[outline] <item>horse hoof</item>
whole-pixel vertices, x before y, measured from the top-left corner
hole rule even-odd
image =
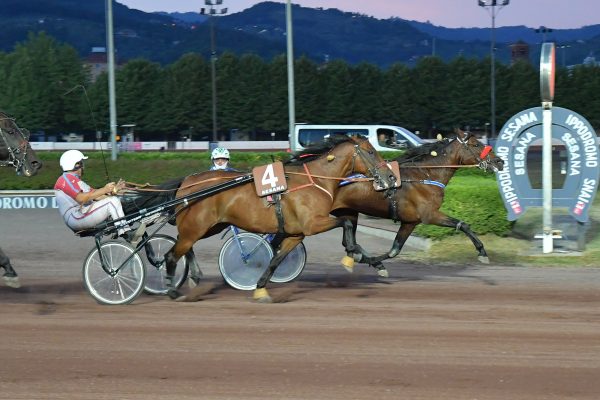
[[[389,278],[389,273],[387,269],[383,268],[378,270],[377,273],[380,277]]]
[[[260,288],[255,290],[253,294],[253,300],[258,303],[272,303],[272,299],[265,288]]]
[[[184,297],[178,291],[174,289],[170,289],[169,291],[168,289],[167,295],[173,300],[175,300],[181,297]]]
[[[488,257],[486,256],[478,256],[478,260],[482,263],[485,264],[489,264],[490,262]]]
[[[8,276],[4,276],[3,278],[4,280],[6,285],[12,288],[19,288],[21,287],[18,276],[11,276],[13,277]]]
[[[188,300],[187,296],[183,295],[182,296],[176,297],[174,300],[177,302],[187,302]]]
[[[352,273],[353,271],[354,264],[354,260],[353,258],[348,256],[344,256],[341,261],[342,266],[349,272]]]

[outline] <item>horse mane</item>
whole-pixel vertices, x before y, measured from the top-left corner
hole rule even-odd
[[[351,142],[352,138],[344,134],[333,134],[326,140],[306,148],[305,150],[295,153],[294,154],[291,159],[287,160],[284,164],[290,166],[301,165],[318,158],[329,151],[336,146],[345,142]]]
[[[410,162],[421,161],[425,158],[431,155],[432,152],[438,152],[445,148],[452,140],[446,138],[442,140],[434,142],[429,142],[417,147],[410,149],[402,155],[394,159],[400,163],[405,163]]]

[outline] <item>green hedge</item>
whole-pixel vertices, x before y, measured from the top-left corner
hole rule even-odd
[[[440,210],[446,214],[467,223],[475,233],[479,235],[491,233],[500,236],[505,236],[509,234],[514,223],[506,219],[507,214],[499,193],[494,173],[485,173],[477,169],[464,169],[458,171],[445,189],[445,195],[443,204]],[[464,235],[454,229],[420,224],[415,230],[415,234],[436,239],[456,234]]]

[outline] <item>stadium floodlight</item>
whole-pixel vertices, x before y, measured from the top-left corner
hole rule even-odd
[[[490,80],[491,92],[490,96],[491,100],[491,118],[490,137],[493,138],[496,133],[496,125],[495,82],[495,19],[498,12],[505,6],[509,4],[510,0],[478,0],[478,5],[486,9],[491,16],[491,40],[490,51],[491,65]]]
[[[209,16],[210,24],[211,52],[211,75],[212,97],[212,121],[213,125],[212,134],[212,138],[210,147],[213,148],[217,146],[218,137],[217,136],[217,99],[216,76],[216,64],[217,58],[215,40],[214,17],[218,15],[225,15],[229,9],[225,8],[220,8],[216,7],[223,5],[223,0],[205,0],[205,4],[208,8],[201,8],[200,14]]]

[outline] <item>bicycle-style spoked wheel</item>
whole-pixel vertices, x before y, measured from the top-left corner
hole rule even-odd
[[[234,288],[241,290],[254,290],[258,281],[268,266],[273,256],[273,252],[270,244],[259,235],[252,233],[244,232],[233,236],[226,241],[220,251],[219,258],[219,269],[225,281]]]
[[[282,261],[278,266],[270,280],[271,282],[280,283],[284,283],[292,281],[300,275],[304,268],[306,263],[306,249],[301,241]]]
[[[144,288],[145,270],[143,261],[130,244],[120,241],[108,241],[100,245],[103,259],[108,272],[103,269],[97,246],[92,249],[86,258],[83,267],[83,278],[85,287],[93,298],[100,303],[111,305],[131,303]],[[128,258],[130,259],[124,264]]]
[[[146,276],[144,289],[147,293],[154,294],[166,294],[168,290],[166,282],[166,264],[164,260],[165,254],[172,248],[175,243],[175,239],[167,235],[157,234],[152,237],[140,251],[140,254],[146,266]],[[187,277],[189,268],[186,257],[184,256],[179,259],[176,268],[173,283],[177,289],[182,285]]]

